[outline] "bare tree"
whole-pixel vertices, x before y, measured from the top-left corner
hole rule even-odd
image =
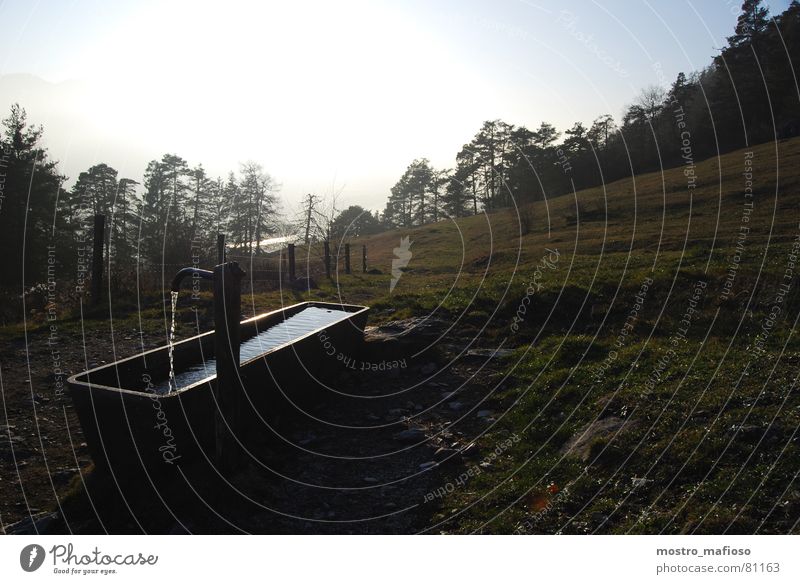
[[[657,85],[650,85],[641,90],[636,99],[634,105],[639,107],[647,120],[652,122],[663,108],[666,98],[666,91],[661,87]]]
[[[321,198],[315,195],[308,193],[304,198],[302,204],[302,216],[301,221],[304,234],[304,242],[307,246],[310,243],[312,235],[312,230],[318,207],[321,202]]]
[[[339,204],[340,196],[344,186],[338,190],[333,191],[322,199],[315,212],[314,224],[319,238],[330,241],[333,233],[334,223],[340,211]]]

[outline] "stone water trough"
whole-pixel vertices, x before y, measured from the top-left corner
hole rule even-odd
[[[96,465],[121,473],[144,470],[155,473],[197,459],[208,460],[214,448],[216,367],[214,357],[214,330],[173,344],[174,380],[170,381],[169,346],[164,346],[69,377],[68,386],[89,448]],[[303,302],[241,321],[239,381],[246,397],[244,422],[249,428],[231,428],[232,433],[267,432],[271,420],[288,417],[326,398],[325,373],[337,369],[336,358],[330,352],[357,354],[362,343],[368,307],[318,302]]]

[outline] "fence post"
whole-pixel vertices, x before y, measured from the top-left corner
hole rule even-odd
[[[296,278],[295,253],[295,244],[289,243],[287,248],[288,258],[289,281],[294,282]]]
[[[216,462],[222,473],[226,475],[235,470],[242,464],[243,455],[234,432],[241,432],[244,400],[242,384],[239,373],[240,350],[241,290],[241,282],[244,272],[235,261],[218,265],[213,270],[215,335],[214,340],[217,380],[215,387],[217,407],[215,411],[215,448]]]
[[[225,235],[221,233],[218,233],[217,242],[217,256],[218,254],[217,263],[218,265],[225,262]]]
[[[326,276],[327,278],[331,278],[330,254],[330,247],[328,241],[324,241],[324,260]]]
[[[101,300],[102,294],[104,237],[105,216],[101,214],[96,214],[94,218],[93,250],[92,267],[91,298],[91,306],[97,306]]]
[[[345,247],[345,273],[347,274],[351,274],[350,250],[350,244],[346,242]]]
[[[366,245],[362,245],[362,272],[365,273],[367,272],[367,249]]]

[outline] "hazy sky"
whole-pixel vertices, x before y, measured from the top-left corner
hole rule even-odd
[[[208,2],[0,1],[0,113],[4,118],[11,103],[18,102],[27,109],[31,121],[45,125],[46,146],[71,180],[94,163],[105,162],[138,181],[148,161],[167,152],[182,155],[192,165],[202,163],[212,176],[223,175],[248,159],[259,162],[283,185],[282,194],[289,209],[304,192],[328,193],[341,188],[344,203],[382,209],[388,190],[413,158],[428,157],[436,167],[452,167],[457,150],[473,136],[483,120],[498,118],[534,128],[545,119],[562,131],[578,120],[587,124],[604,112],[616,118],[642,87],[653,83],[670,84],[679,71],[689,72],[706,66],[733,30],[741,0],[693,1],[670,0],[536,1],[344,1],[248,3],[223,0]],[[767,2],[775,16],[786,8],[788,0]]]

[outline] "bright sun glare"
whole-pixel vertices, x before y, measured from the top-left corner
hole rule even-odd
[[[398,10],[372,3],[285,3],[253,6],[227,3],[153,6],[140,11],[74,61],[92,67],[68,72],[70,77],[91,80],[83,106],[86,118],[98,131],[126,137],[146,148],[156,131],[163,149],[176,151],[194,161],[214,161],[212,172],[224,171],[249,158],[264,163],[275,176],[306,176],[310,185],[325,188],[334,180],[341,184],[358,173],[360,179],[403,171],[393,166],[432,150],[452,148],[450,136],[471,125],[477,103],[485,100],[476,80],[444,45]],[[463,80],[472,79],[468,89]]]

